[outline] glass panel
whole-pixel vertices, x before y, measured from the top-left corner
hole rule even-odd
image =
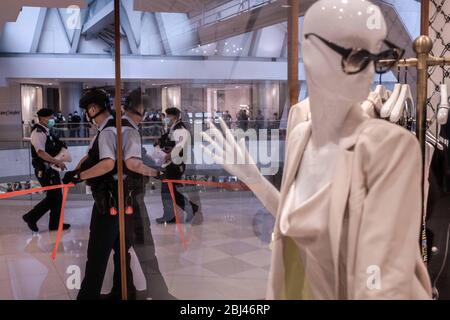
[[[90,37],[89,26],[82,33],[82,28],[100,14],[105,14],[100,23],[105,23],[108,29],[111,22],[111,1],[90,1],[72,0],[52,1],[60,7],[39,7],[39,1],[24,1],[14,4],[1,2],[0,9],[3,13],[0,22],[0,159],[2,163],[0,170],[0,197],[11,196],[11,192],[18,192],[51,185],[58,185],[65,172],[56,171],[38,155],[32,155],[31,139],[33,128],[40,124],[43,131],[37,135],[44,136],[43,149],[54,158],[63,155],[51,148],[45,136],[46,128],[53,137],[65,143],[73,161],[65,163],[67,171],[74,170],[81,159],[85,156],[91,141],[97,132],[96,127],[87,121],[85,111],[79,108],[79,99],[93,86],[89,83],[102,81],[99,86],[104,87],[114,96],[113,80],[114,71],[108,38]],[[58,236],[53,229],[58,227],[62,194],[62,190],[39,192],[0,200],[1,221],[0,234],[0,299],[75,299],[85,274],[86,259],[92,208],[94,204],[91,188],[83,182],[71,188],[65,208],[65,222],[70,223],[72,227],[63,233],[55,261],[51,258]],[[47,108],[55,113],[53,126],[47,121],[49,117],[38,117],[37,112]],[[112,273],[108,268],[106,279],[103,290],[108,293],[112,282]],[[104,271],[94,271],[96,281],[103,278]],[[26,214],[28,224],[21,217]],[[37,227],[39,232],[31,232]]]
[[[122,99],[123,107],[146,107],[142,121],[135,112],[128,115],[137,122],[142,146],[140,157],[145,165],[165,173],[162,177],[138,180],[137,187],[125,179],[125,208],[132,206],[127,215],[127,237],[131,242],[130,258],[133,278],[129,299],[264,299],[270,262],[269,246],[274,218],[252,192],[240,189],[243,177],[210,157],[202,148],[210,145],[202,136],[202,132],[209,133],[208,120],[222,133],[220,118],[238,136],[246,135],[247,147],[265,178],[278,188],[281,182],[284,160],[286,130],[289,108],[287,87],[287,32],[286,13],[289,7],[276,1],[255,0],[173,1],[160,0],[146,1],[122,0],[121,5],[121,31]],[[0,3],[0,12],[6,12],[0,23],[0,194],[39,187],[38,171],[33,166],[30,140],[32,126],[38,122],[37,111],[47,107],[57,113],[51,133],[65,142],[72,158],[66,165],[68,171],[75,169],[97,133],[97,127],[87,120],[85,111],[79,108],[79,100],[95,87],[105,90],[113,108],[116,91],[114,84],[114,9],[112,0],[60,0],[57,7],[39,7],[39,1],[24,1],[21,10],[12,10],[9,3]],[[43,192],[0,200],[0,299],[75,299],[85,274],[91,212],[94,204],[91,188],[83,182],[70,189],[64,220],[71,225],[70,231],[64,231],[54,263],[50,258],[57,239],[57,232],[48,232],[50,214],[44,214],[37,224],[40,232],[33,235],[21,217],[46,197]],[[379,3],[388,23],[389,40],[407,50],[405,57],[413,57],[412,40],[418,31],[419,4],[414,0],[400,1],[388,0]],[[174,173],[177,166],[167,167],[174,157],[166,158],[181,137],[166,119],[176,117],[176,107],[186,128],[178,130],[188,134],[182,149],[186,168]],[[99,268],[94,273],[103,294],[113,291],[113,274],[120,275],[111,253],[105,270]],[[175,212],[167,179],[194,181],[194,185],[176,184],[178,206]],[[308,96],[300,52],[300,101]],[[386,87],[391,89],[398,80],[395,71],[381,78]],[[130,171],[145,169],[138,161],[137,170],[125,155],[125,166]],[[415,73],[409,69],[407,80],[415,94]],[[51,202],[56,208],[63,196],[60,192]],[[105,195],[108,210],[117,205]],[[301,26],[305,7],[301,7],[299,21]],[[166,139],[161,139],[168,130],[172,134]],[[116,232],[118,226],[103,229]],[[130,187],[138,190],[128,196]],[[97,242],[101,250],[109,247]],[[127,101],[136,91],[138,97]],[[178,223],[172,223],[177,211]]]
[[[133,226],[127,230],[127,238],[134,239],[131,252],[134,286],[129,288],[130,293],[136,292],[136,299],[264,299],[270,262],[269,244],[274,220],[272,216],[249,190],[244,190],[236,174],[225,170],[223,166],[207,155],[202,148],[210,144],[202,138],[202,132],[209,132],[209,121],[215,125],[221,135],[226,132],[219,128],[222,119],[236,137],[246,137],[249,151],[266,178],[278,187],[283,164],[284,140],[288,109],[286,47],[286,9],[267,1],[214,1],[178,2],[172,8],[166,1],[121,1],[123,36],[121,61],[123,105],[125,112],[123,133],[124,145],[126,203],[133,204],[133,213],[128,219]],[[135,178],[136,172],[152,175],[155,170],[162,172],[161,177]],[[275,15],[265,24],[262,19],[269,11]]]

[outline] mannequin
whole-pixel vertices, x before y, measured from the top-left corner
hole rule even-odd
[[[304,18],[302,48],[309,95],[310,121],[297,123],[306,113],[297,108],[290,112],[286,145],[286,157],[281,190],[277,190],[261,176],[253,160],[248,155],[243,141],[236,142],[222,121],[225,138],[214,127],[204,137],[213,147],[215,152],[205,148],[207,154],[219,161],[235,151],[239,158],[248,160],[246,165],[224,163],[224,168],[244,182],[276,217],[272,246],[272,260],[267,299],[426,299],[430,297],[431,288],[425,267],[421,260],[418,242],[421,216],[420,179],[421,160],[419,147],[415,137],[405,130],[386,121],[370,119],[362,112],[361,103],[367,98],[374,73],[374,63],[370,63],[351,74],[344,69],[342,56],[333,48],[333,43],[343,48],[364,49],[375,55],[379,53],[387,32],[386,25],[378,8],[368,1],[352,0],[318,0],[307,12]],[[375,29],[367,27],[368,12],[375,14],[380,22]],[[379,283],[367,277],[374,266],[383,272]]]

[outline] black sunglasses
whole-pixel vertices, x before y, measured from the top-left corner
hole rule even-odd
[[[373,61],[375,66],[375,70],[377,74],[382,74],[387,72],[403,57],[405,50],[400,48],[387,40],[383,40],[384,44],[390,49],[388,49],[377,54],[373,54],[366,49],[358,48],[344,48],[314,33],[309,33],[305,35],[305,39],[308,39],[312,35],[320,40],[330,48],[342,56],[342,70],[348,75],[356,74],[362,71]]]

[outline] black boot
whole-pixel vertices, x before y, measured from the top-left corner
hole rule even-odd
[[[33,232],[39,232],[39,230],[35,221],[31,221],[29,217],[28,217],[26,213],[22,218],[23,218],[24,222],[28,225],[29,229]]]

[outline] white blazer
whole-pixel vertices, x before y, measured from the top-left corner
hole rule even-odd
[[[342,140],[332,187],[329,226],[335,278],[340,280],[340,284],[336,282],[335,299],[431,299],[431,285],[425,265],[422,261],[419,244],[419,237],[421,225],[421,154],[417,139],[405,129],[384,120],[370,119],[361,115],[361,120],[358,126],[354,128],[352,135]],[[307,121],[297,125],[288,132],[285,164],[280,196],[272,242],[272,257],[267,294],[267,299],[314,299],[305,276],[298,250],[293,240],[282,235],[280,228],[280,213],[285,203],[286,196],[296,176],[305,147],[311,135],[311,122]],[[369,273],[374,266],[379,268],[381,288],[373,289],[368,283]],[[353,113],[363,112],[354,109]]]

